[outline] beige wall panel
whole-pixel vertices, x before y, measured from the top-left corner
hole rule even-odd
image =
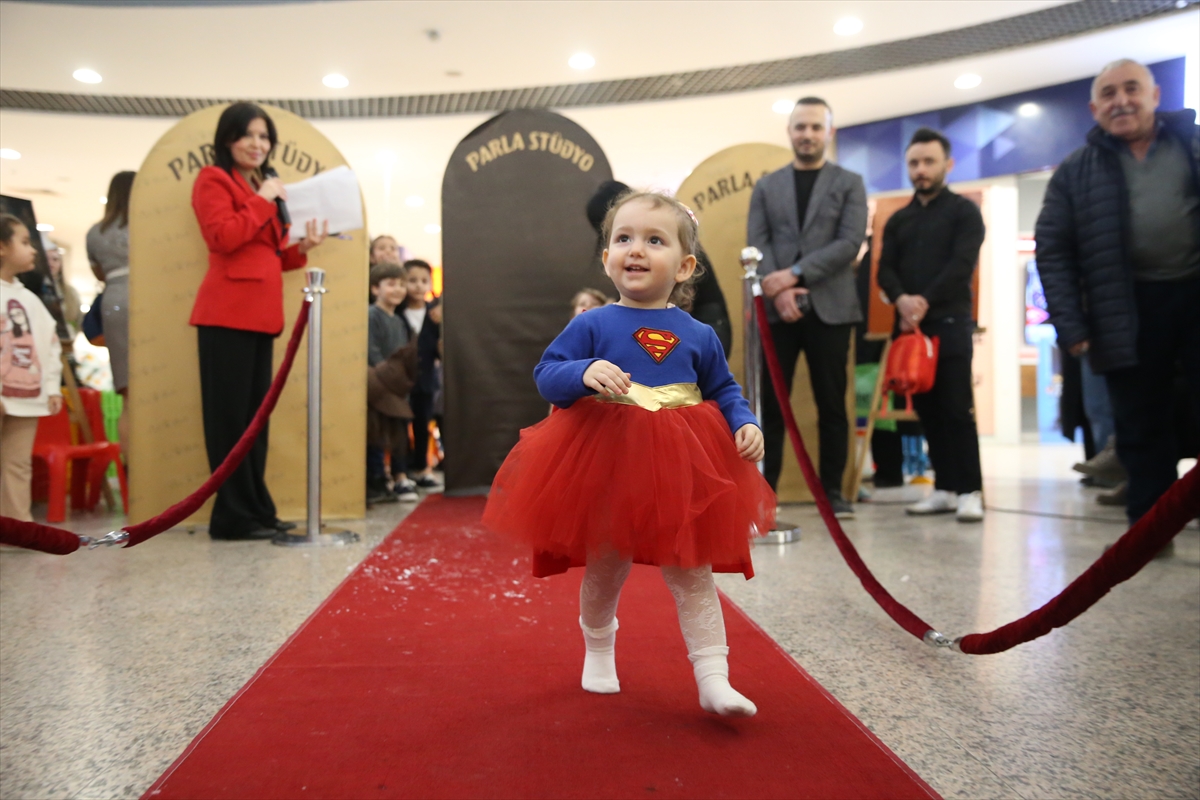
[[[209,107],[184,118],[160,139],[143,162],[134,185],[130,213],[130,518],[136,522],[151,517],[190,494],[209,477],[202,426],[196,332],[188,323],[196,292],[207,268],[207,250],[191,207],[192,186],[200,168],[211,162],[211,141],[222,107]],[[322,502],[324,518],[360,518],[364,516],[365,378],[368,277],[366,232],[360,229],[329,240],[309,254],[309,266],[326,269],[328,292],[324,297]],[[306,498],[307,335],[270,423],[270,444],[266,478],[282,519],[304,519]],[[280,108],[266,107],[278,129],[279,143],[272,162],[286,184],[347,163],[334,145],[305,120]],[[277,370],[302,299],[303,269],[284,274],[285,331],[275,344],[275,365]],[[190,522],[207,523],[211,500]]]
[[[718,152],[698,165],[680,186],[676,196],[695,212],[700,222],[700,239],[712,262],[729,308],[733,331],[733,347],[729,361],[731,369],[739,382],[744,384],[743,345],[743,271],[739,263],[740,251],[745,245],[749,205],[753,187],[761,177],[789,163],[792,158],[791,150],[777,145],[755,143],[734,146]],[[792,406],[814,466],[819,462],[817,419],[806,362],[802,359],[797,368],[792,389]],[[805,484],[790,443],[785,439],[783,467],[777,493],[781,502],[808,502],[812,497]],[[851,352],[848,369],[848,412],[853,420],[853,356]],[[764,391],[770,391],[769,379],[764,374]],[[847,473],[849,478],[853,458],[849,458]],[[849,490],[848,482],[844,481],[844,492]]]

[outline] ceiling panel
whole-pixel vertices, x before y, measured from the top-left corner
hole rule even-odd
[[[919,0],[654,0],[580,0],[573,2],[394,2],[390,0],[347,0],[293,4],[167,8],[83,6],[5,1],[0,4],[0,80],[9,89],[153,96],[326,98],[454,92],[616,79],[751,63],[897,40],[1017,15],[1058,4],[1059,0],[977,0],[973,2],[923,2]],[[863,19],[863,32],[847,38],[833,34],[833,23],[847,14]],[[585,72],[570,69],[566,60],[581,49],[596,57],[596,67]],[[95,69],[105,82],[89,87],[70,77],[80,66]],[[331,71],[346,75],[351,83],[345,90],[327,89],[320,80]],[[436,42],[425,32],[437,30]]]

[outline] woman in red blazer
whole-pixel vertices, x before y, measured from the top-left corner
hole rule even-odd
[[[216,165],[202,169],[193,188],[193,207],[209,251],[209,268],[200,287],[189,322],[197,327],[205,440],[210,469],[216,470],[246,430],[269,388],[272,377],[273,341],[284,330],[282,272],[305,266],[307,252],[324,240],[328,228],[319,231],[315,219],[307,222],[305,240],[288,247],[288,229],[281,221],[277,200],[286,200],[286,190],[278,177],[266,177],[262,171],[278,140],[272,119],[257,105],[236,102],[224,111],[218,122],[214,142]],[[247,457],[217,493],[209,528],[212,539],[265,539],[295,526],[279,520],[264,478],[269,435],[265,427]]]

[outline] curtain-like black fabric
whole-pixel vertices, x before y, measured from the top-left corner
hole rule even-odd
[[[445,300],[444,355],[446,490],[454,495],[484,492],[522,429],[547,416],[549,406],[538,394],[531,374],[543,351],[569,321],[571,297],[585,285],[608,290],[611,286],[594,257],[595,235],[586,215],[586,204],[601,183],[613,177],[605,155],[589,134],[569,119],[545,110],[519,110],[498,114],[470,133],[457,147],[444,174],[442,203],[442,227]]]

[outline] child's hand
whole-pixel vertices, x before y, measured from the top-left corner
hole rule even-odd
[[[583,383],[589,388],[608,397],[627,394],[631,385],[631,375],[622,371],[619,367],[606,360],[597,360],[588,367],[583,376]]]
[[[59,413],[63,406],[63,399],[61,395],[51,395],[48,399],[49,416],[53,416]]]
[[[758,426],[752,423],[747,423],[737,430],[735,437],[735,443],[739,456],[748,461],[755,462],[762,460],[764,453],[764,442],[762,433]]]

